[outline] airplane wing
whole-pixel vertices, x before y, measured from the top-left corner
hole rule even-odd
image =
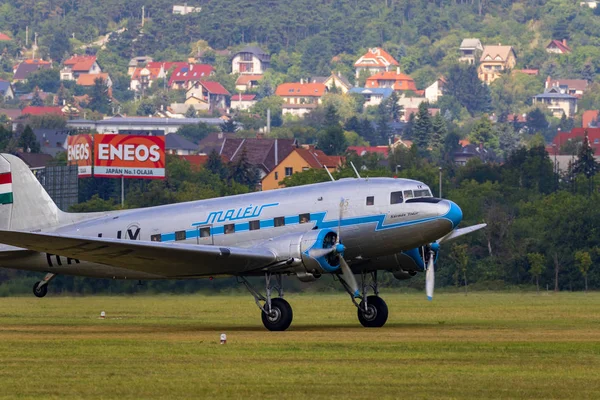
[[[102,238],[80,237],[56,234],[12,231],[0,230],[0,243],[6,244],[39,252],[58,255],[80,260],[149,273],[170,278],[184,278],[217,275],[239,275],[262,268],[277,261],[276,253],[263,248],[245,248],[205,245],[197,245],[125,240]]]

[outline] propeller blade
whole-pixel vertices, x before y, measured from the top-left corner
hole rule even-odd
[[[346,283],[351,289],[355,298],[361,297],[356,280],[349,266],[346,262],[342,256],[340,256],[340,264],[343,275],[342,276]]]
[[[336,249],[335,247],[331,247],[333,248],[313,249],[309,250],[308,255],[313,258],[317,258],[322,257],[331,253],[335,251]]]
[[[435,256],[433,251],[431,251],[426,274],[426,291],[427,299],[431,301],[433,297],[434,287],[435,283],[434,260]]]
[[[339,207],[338,229],[337,234],[338,234],[337,239],[337,243],[341,243],[341,221],[343,217],[344,198],[341,198],[340,204]]]

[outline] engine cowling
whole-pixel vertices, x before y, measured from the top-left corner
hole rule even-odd
[[[326,255],[316,257],[311,255],[311,250],[327,249],[335,246],[337,239],[337,233],[330,229],[322,229],[305,232],[286,235],[271,239],[263,245],[276,253],[281,260],[293,260],[294,270],[301,281],[313,281],[324,273],[329,273],[337,271],[340,267],[340,263],[338,254],[334,252]]]
[[[391,255],[380,257],[369,261],[368,265],[368,269],[377,270],[386,270],[392,272],[395,278],[401,280],[406,280],[411,278],[416,275],[418,271],[424,271],[429,252],[420,247],[412,249]],[[423,258],[423,254],[425,254],[425,261]]]

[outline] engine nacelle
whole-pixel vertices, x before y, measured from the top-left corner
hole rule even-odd
[[[340,263],[338,254],[334,252],[321,256],[313,256],[310,254],[311,250],[329,249],[335,246],[337,239],[337,233],[330,229],[322,229],[318,230],[312,230],[307,232],[291,234],[273,238],[261,245],[275,252],[281,260],[297,260],[301,262],[296,264],[295,271],[299,279],[303,281],[312,281],[319,277],[324,273],[329,273],[337,271],[340,267]]]

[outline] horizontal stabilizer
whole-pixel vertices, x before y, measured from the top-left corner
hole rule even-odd
[[[437,241],[439,244],[444,243],[455,239],[466,234],[468,234],[476,231],[486,227],[488,225],[484,223],[485,224],[480,224],[462,228],[453,230],[453,231],[448,234]]]
[[[260,269],[276,261],[277,257],[272,251],[262,248],[243,248],[173,243],[169,243],[71,236],[48,233],[36,233],[0,230],[0,243],[40,252],[63,256],[69,258],[149,273],[167,278],[179,278],[221,275],[237,275]]]

